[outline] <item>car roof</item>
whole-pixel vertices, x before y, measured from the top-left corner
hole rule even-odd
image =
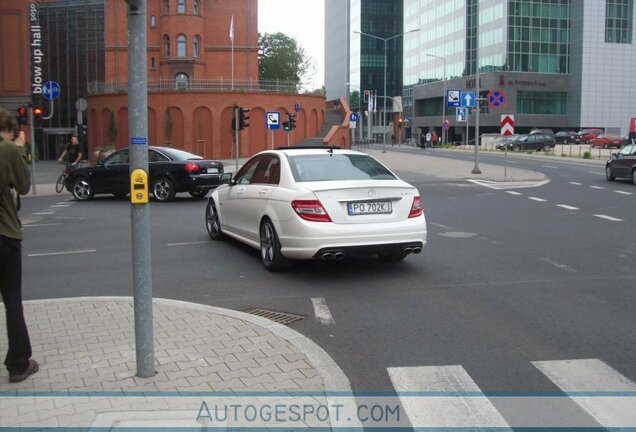
[[[309,155],[338,154],[355,154],[369,156],[365,153],[348,149],[342,149],[338,147],[316,146],[310,147],[282,147],[272,150],[266,150],[257,154],[271,153],[280,154],[285,154],[286,156]]]

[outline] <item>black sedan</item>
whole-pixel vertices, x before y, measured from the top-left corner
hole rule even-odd
[[[556,144],[554,136],[542,133],[534,133],[532,134],[520,136],[511,141],[506,141],[505,144],[498,148],[505,150],[507,145],[508,149],[513,151],[540,150],[547,152],[551,151],[555,146]]]
[[[185,151],[173,148],[152,146],[148,148],[149,176],[149,190],[157,201],[164,202],[172,200],[177,192],[187,192],[194,197],[204,197],[209,190],[218,187],[223,169],[223,165],[220,161],[205,160],[201,157]],[[74,169],[69,174],[65,184],[67,190],[78,200],[83,201],[92,199],[95,194],[112,194],[118,197],[124,197],[130,192],[129,157],[128,149],[121,149],[100,162],[95,166]]]
[[[636,145],[632,144],[624,147],[617,153],[612,155],[611,159],[607,161],[605,169],[607,180],[612,181],[618,177],[631,179],[632,183],[636,186]]]

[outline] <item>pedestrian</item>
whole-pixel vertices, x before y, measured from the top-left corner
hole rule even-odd
[[[77,135],[73,134],[70,141],[65,148],[63,152],[60,156],[58,160],[61,164],[66,161],[74,165],[76,165],[81,161],[82,157],[82,153],[80,144],[79,144]]]
[[[435,131],[432,131],[431,135],[432,145],[435,146],[437,145],[438,141],[438,136]]]
[[[425,138],[426,142],[426,147],[431,147],[432,135],[430,131],[426,134]]]
[[[4,108],[0,108],[0,274],[0,290],[6,313],[6,321],[8,340],[8,351],[4,363],[9,373],[9,382],[20,382],[38,371],[39,367],[36,361],[31,359],[32,351],[28,332],[23,312],[21,278],[22,274],[21,243],[23,236],[21,224],[18,216],[19,204],[19,196],[28,193],[30,186],[30,175],[26,160],[24,132],[19,131],[15,116]],[[13,189],[16,195],[14,199]]]

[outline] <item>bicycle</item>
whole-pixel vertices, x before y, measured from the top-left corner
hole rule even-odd
[[[67,179],[69,174],[76,166],[76,164],[67,162],[63,164],[65,165],[65,166],[62,172],[58,178],[56,184],[55,189],[57,193],[61,193],[64,188],[65,188]]]

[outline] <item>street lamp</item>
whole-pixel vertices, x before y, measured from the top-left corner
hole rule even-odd
[[[363,32],[355,30],[354,33],[366,36],[383,41],[384,43],[384,87],[383,116],[383,127],[386,122],[386,107],[387,89],[386,91],[387,81],[386,77],[387,75],[387,43],[388,41],[402,36],[406,34],[419,31],[421,29],[417,28],[402,33],[391,36],[387,38],[382,38],[378,36]],[[386,133],[383,133],[383,153],[386,153]]]
[[[446,78],[447,80],[446,72],[446,68],[447,62],[445,57],[427,53],[426,55],[430,57],[442,60],[444,65],[443,76],[443,115],[442,130],[443,144],[446,144],[447,140],[447,131],[444,127],[446,123]]]

